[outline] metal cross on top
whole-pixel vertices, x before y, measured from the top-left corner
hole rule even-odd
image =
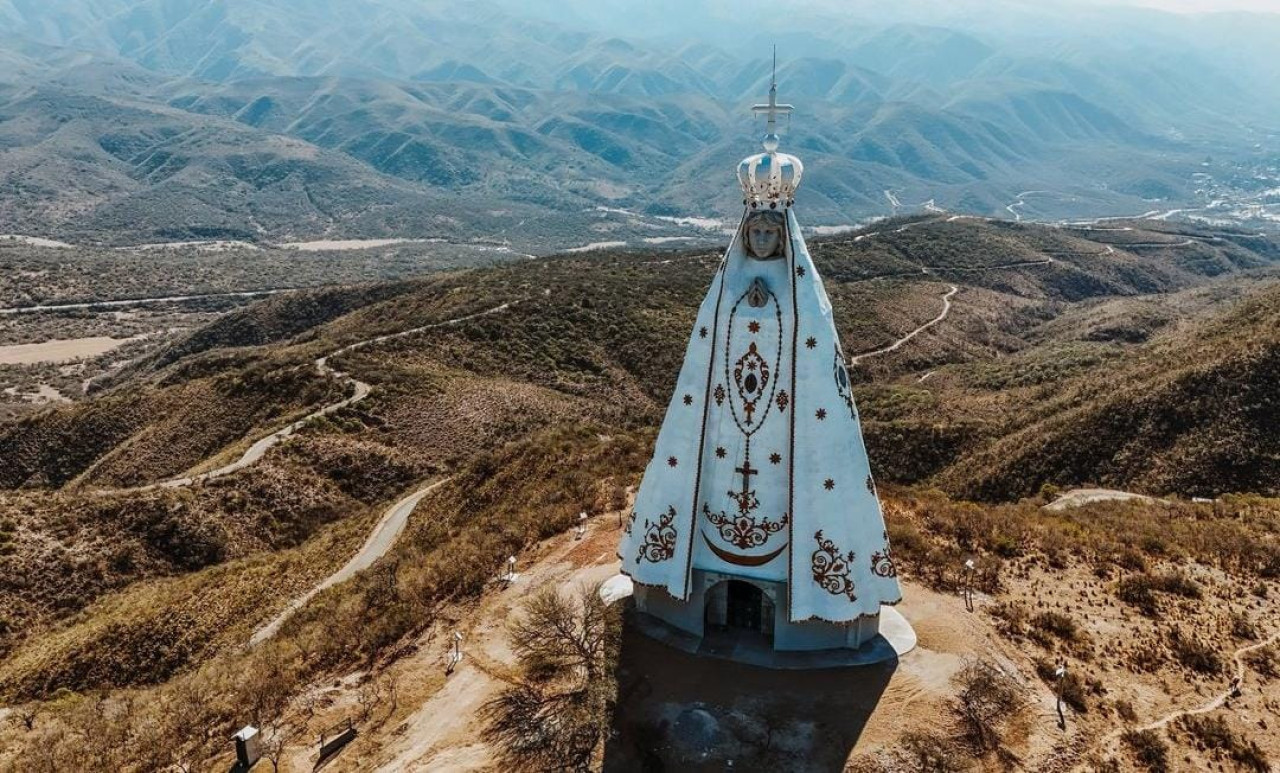
[[[794,111],[794,106],[790,104],[778,104],[777,99],[776,68],[776,44],[773,50],[773,70],[769,95],[769,102],[765,104],[757,104],[752,107],[753,113],[757,115],[763,114],[767,116],[767,132],[763,143],[766,151],[771,153],[777,150],[779,138],[776,132],[777,118],[778,114],[790,116]]]

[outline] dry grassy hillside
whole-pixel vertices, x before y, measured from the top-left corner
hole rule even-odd
[[[174,763],[206,770],[230,765],[225,737],[246,720],[282,729],[293,766],[310,764],[313,735],[339,718],[363,711],[360,740],[336,762],[340,770],[366,770],[400,739],[410,715],[448,684],[438,673],[445,633],[467,622],[508,555],[518,554],[523,568],[536,559],[538,542],[570,527],[580,510],[603,515],[596,527],[608,529],[645,462],[651,435],[604,435],[598,425],[538,434],[468,463],[440,495],[426,501],[393,551],[372,570],[317,597],[264,646],[246,652],[235,646],[270,609],[255,610],[252,583],[288,593],[277,578],[315,569],[297,550],[236,562],[173,580],[140,585],[92,608],[81,620],[0,664],[0,683],[10,698],[47,695],[65,686],[58,700],[35,704],[33,730],[12,724],[0,737],[18,756],[0,757],[0,770],[35,761],[29,769],[142,769]],[[1064,769],[1063,759],[1075,759],[1089,769],[1144,770],[1128,746],[1101,743],[1107,733],[1201,701],[1230,675],[1230,652],[1274,634],[1275,594],[1268,591],[1280,571],[1277,501],[1240,497],[1214,505],[1149,506],[1105,503],[1064,514],[1044,513],[1036,500],[996,507],[956,502],[939,493],[890,488],[884,493],[898,570],[917,598],[934,591],[954,598],[937,614],[960,615],[961,557],[977,557],[981,609],[966,625],[984,630],[1032,694],[1049,694],[1050,665],[1065,657],[1073,668],[1066,690],[1070,727],[1064,740],[1038,708],[1030,706],[1002,747],[1035,769]],[[957,766],[1001,770],[1001,755],[972,749],[953,723],[946,682],[923,693],[909,682],[910,702],[885,706],[897,719],[854,749],[856,770],[897,772],[921,732]],[[1220,711],[1240,747],[1264,762],[1280,754],[1272,739],[1248,722],[1265,718],[1275,687],[1274,648],[1249,661],[1243,715]],[[1186,755],[1191,771],[1219,753],[1181,732],[1154,740],[1167,756]],[[626,735],[655,745],[614,750],[620,761],[664,753],[661,727]],[[945,619],[919,619],[932,669],[956,658],[929,654]],[[745,757],[784,771],[804,766],[758,746]],[[927,701],[929,722],[903,724],[907,706]],[[1061,745],[1076,754],[1048,764],[1048,754]],[[463,668],[492,671],[501,665],[479,660]],[[156,641],[175,642],[157,663]],[[779,723],[780,739],[794,730]],[[342,539],[326,536],[328,550]]]
[[[376,664],[425,631],[447,606],[477,598],[503,558],[570,525],[580,510],[610,510],[637,479],[680,362],[694,312],[717,265],[714,253],[600,253],[539,260],[387,286],[282,297],[234,313],[127,371],[92,399],[0,427],[5,493],[0,498],[0,595],[9,610],[0,622],[0,692],[10,699],[47,699],[59,690],[138,689],[111,694],[133,707],[167,705],[198,685],[205,692],[192,725],[218,729],[200,739],[141,710],[127,721],[160,722],[181,759],[207,760],[248,701],[265,717],[314,680]],[[1009,501],[1054,485],[1095,482],[1173,492],[1266,492],[1275,479],[1274,451],[1277,289],[1266,266],[1280,255],[1273,244],[1227,232],[1087,231],[935,218],[884,222],[862,234],[813,244],[849,353],[874,352],[938,316],[953,284],[951,313],[899,349],[861,362],[857,395],[876,475],[884,482],[929,481],[953,495]],[[1016,505],[977,506],[903,488],[890,491],[894,543],[910,573],[934,589],[951,590],[957,578],[930,566],[953,566],[964,552],[985,556],[988,591],[1025,604],[1043,567],[1096,574],[1089,592],[1119,594],[1115,571],[1164,573],[1185,560],[1225,594],[1275,581],[1275,502],[1238,497],[1215,507],[1180,505],[1150,520],[1119,507],[1045,519],[1033,498]],[[244,654],[236,649],[250,631],[348,555],[377,510],[425,476],[456,475],[412,520],[406,534],[376,569],[321,595],[288,623],[269,646]],[[316,371],[314,359],[363,341],[425,327],[419,332],[339,353],[328,364],[370,386],[369,398],[320,419],[243,471],[186,489],[101,495],[94,487],[147,483],[234,457],[253,439],[349,392],[351,382]],[[68,744],[91,704],[75,697],[44,707],[49,735],[21,736],[22,744],[43,744],[55,765],[77,767]],[[1053,641],[1011,628],[1014,645],[1043,659],[1060,650]],[[234,675],[270,672],[271,695],[246,696]],[[1177,642],[1159,643],[1173,659]]]

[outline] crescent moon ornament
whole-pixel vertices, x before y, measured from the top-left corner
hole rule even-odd
[[[707,536],[705,532],[700,532],[706,544],[717,557],[733,565],[751,567],[763,566],[776,558],[787,548],[786,543],[770,553],[759,556],[748,556],[731,553],[715,545]]]

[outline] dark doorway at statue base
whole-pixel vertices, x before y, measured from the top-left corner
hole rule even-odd
[[[674,599],[659,588],[635,587],[636,625],[642,632],[687,652],[771,668],[793,669],[824,668],[869,664],[891,660],[915,647],[915,636],[909,624],[891,607],[881,607],[881,613],[845,623],[836,623],[813,620],[792,623],[787,616],[787,589],[785,583],[694,569],[689,600]]]
[[[762,626],[764,594],[760,589],[748,582],[732,580],[725,583],[727,594],[727,612],[726,627],[761,632]]]

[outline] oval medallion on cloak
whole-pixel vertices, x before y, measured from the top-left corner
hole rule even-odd
[[[767,419],[781,380],[782,327],[782,310],[777,297],[762,280],[756,279],[730,310],[724,355],[724,375],[728,390],[728,401],[734,422],[745,436],[750,437],[762,427]]]

